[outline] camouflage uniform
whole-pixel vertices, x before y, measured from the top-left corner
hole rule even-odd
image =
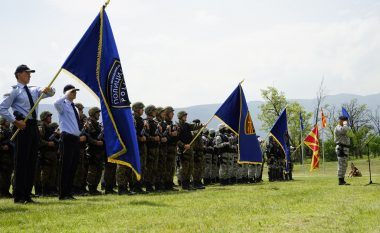
[[[86,130],[87,126],[87,122],[88,118],[84,113],[83,115],[83,110],[84,106],[80,103],[76,103],[75,105],[79,112],[80,124],[80,128],[82,128],[82,131],[80,137],[85,137],[86,139],[86,140],[80,142],[80,150],[78,164],[74,179],[73,185],[73,189],[75,194],[82,195],[86,193],[87,192],[86,188],[86,184],[88,169],[88,160],[86,155],[87,138]]]
[[[238,140],[237,135],[236,135],[232,133],[231,134],[229,138],[230,142],[230,157],[232,165],[230,171],[229,178],[230,176],[230,182],[231,184],[235,184],[237,180],[238,171],[239,167],[238,160],[238,152],[237,148]]]
[[[42,121],[39,126],[40,138],[40,149],[39,147],[40,155],[41,176],[42,190],[42,195],[57,195],[57,184],[58,160],[57,149],[58,151],[58,141],[55,140],[56,132],[56,128],[54,128],[54,124],[50,124],[49,125],[50,121],[46,121],[47,117],[53,115],[49,112],[45,111],[46,112],[42,112],[40,117]]]
[[[222,185],[226,185],[230,183],[230,178],[231,171],[233,164],[233,157],[231,158],[232,153],[231,146],[228,133],[226,132],[225,127],[224,125],[220,125],[219,128],[219,133],[216,137],[215,143],[215,147],[217,148],[218,153],[220,157],[220,163],[219,176],[220,184]]]
[[[149,192],[154,192],[153,185],[158,184],[157,170],[158,170],[159,148],[159,143],[160,141],[158,125],[154,118],[156,113],[156,109],[154,105],[150,105],[145,108],[145,112],[147,116],[145,123],[147,126],[147,149],[148,155],[147,153],[146,169],[147,167],[145,179],[146,190]]]
[[[187,117],[187,113],[183,111],[179,111],[177,115],[179,120],[179,126],[178,124],[179,129],[178,142],[178,148],[180,163],[180,172],[182,188],[185,190],[194,190],[190,185],[191,174],[193,173],[194,163],[194,155],[193,148],[191,147],[185,151],[185,145],[189,145],[193,138],[191,131],[193,131],[201,128],[203,126],[201,125],[190,124],[183,120],[185,115]]]
[[[203,174],[205,169],[204,158],[204,146],[203,142],[202,137],[197,137],[193,144],[194,156],[194,167],[192,177],[193,175],[193,183],[195,188],[199,189],[203,189],[205,188],[202,183]],[[198,120],[194,120],[193,122],[198,128],[200,124],[200,121]],[[197,134],[198,134],[199,130],[195,130],[197,131],[193,131],[194,138]]]
[[[6,197],[11,198],[12,196],[9,191],[11,183],[11,178],[13,170],[14,163],[13,162],[13,146],[10,141],[12,134],[11,130],[9,128],[9,124],[4,118],[0,118],[0,197]]]
[[[212,155],[212,164],[211,179],[211,183],[218,183],[219,181],[219,171],[220,167],[219,158],[219,150],[215,147],[216,141],[216,132],[214,131],[210,133],[210,139],[212,144],[213,150],[214,151]]]
[[[166,123],[169,127],[168,136],[166,161],[164,177],[166,190],[177,191],[179,191],[178,190],[174,188],[173,179],[175,171],[176,163],[177,150],[178,134],[178,126],[172,121],[174,109],[169,106],[164,109],[166,116]]]
[[[335,150],[337,155],[338,161],[338,172],[339,185],[350,185],[344,181],[348,164],[349,152],[350,143],[350,139],[347,134],[348,134],[349,129],[350,129],[346,122],[348,120],[346,117],[342,116],[338,119],[340,120],[340,124],[337,125],[334,130],[334,142],[336,143],[336,147]]]
[[[167,164],[166,162],[167,156],[168,150],[167,152],[168,146],[167,142],[168,138],[168,125],[166,122],[164,114],[165,114],[164,109],[165,108],[159,107],[158,106],[157,111],[156,120],[158,124],[158,129],[159,129],[158,133],[160,137],[159,150],[158,167],[160,167],[156,169],[156,181],[155,183],[156,191],[163,191],[166,189],[164,183],[165,185],[165,172]]]
[[[88,136],[87,147],[87,156],[89,161],[89,165],[87,179],[87,183],[89,190],[90,195],[98,195],[101,193],[97,189],[101,178],[103,166],[104,165],[105,149],[104,144],[100,146],[96,144],[102,139],[99,139],[99,135],[101,135],[102,127],[98,120],[94,117],[96,112],[100,112],[99,108],[91,108],[89,111],[90,118],[89,118],[87,127],[86,132]]]
[[[214,151],[213,143],[213,139],[209,137],[209,132],[208,130],[204,130],[204,133],[202,137],[205,152],[204,156],[205,164],[205,168],[203,176],[204,184],[207,185],[211,184],[213,164],[212,163],[212,159]]]
[[[137,137],[140,157],[141,175],[141,180],[137,181],[134,177],[133,172],[129,166],[119,164],[117,165],[116,174],[116,181],[118,185],[118,191],[119,195],[141,193],[145,193],[142,188],[142,184],[144,181],[146,173],[146,159],[147,155],[146,138],[146,128],[144,125],[144,121],[141,116],[143,113],[144,108],[144,104],[140,102],[137,102],[132,105],[132,108],[134,117],[134,121]]]

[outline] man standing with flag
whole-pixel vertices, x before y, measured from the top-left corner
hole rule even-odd
[[[14,192],[13,194],[15,203],[34,203],[30,196],[34,180],[34,175],[36,164],[38,149],[39,137],[37,123],[37,109],[28,114],[40,97],[50,97],[55,94],[55,90],[49,87],[43,88],[36,88],[28,87],[31,77],[31,73],[36,72],[25,65],[19,65],[14,72],[17,81],[17,85],[13,86],[11,92],[5,95],[0,104],[0,116],[4,117],[8,122],[13,123],[14,127],[21,130],[15,139],[14,188]],[[13,108],[13,115],[9,112],[9,108]],[[25,122],[25,118],[29,119]]]
[[[348,134],[349,129],[347,120],[349,119],[347,117],[343,115],[339,117],[339,124],[335,127],[334,132],[334,140],[336,144],[336,148],[335,150],[337,155],[338,161],[338,171],[339,185],[348,185],[350,184],[346,183],[344,179],[348,164],[348,160],[350,143],[350,139],[347,134]]]

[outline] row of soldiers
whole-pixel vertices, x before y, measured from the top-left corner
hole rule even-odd
[[[174,109],[170,106],[163,108],[150,105],[146,107],[140,102],[136,102],[132,107],[140,155],[140,162],[142,170],[141,180],[137,180],[128,164],[117,164],[108,162],[105,151],[105,144],[103,136],[104,129],[99,121],[100,115],[100,109],[96,107],[90,108],[88,118],[83,112],[84,107],[79,102],[75,105],[78,109],[80,121],[83,127],[80,138],[81,143],[79,159],[74,181],[74,195],[98,195],[102,193],[97,189],[101,182],[106,194],[113,194],[116,187],[119,194],[130,194],[169,191],[177,191],[173,179],[176,173],[178,184],[185,190],[205,189],[205,185],[217,183],[224,185],[239,183],[256,183],[262,181],[262,164],[238,164],[238,138],[230,129],[223,124],[219,125],[218,131],[205,129],[199,120],[195,120],[191,123],[187,123],[187,112],[181,111],[177,113],[178,122],[174,122]],[[35,192],[40,195],[51,196],[57,194],[57,187],[60,153],[59,143],[60,135],[58,124],[52,122],[52,114],[46,111],[41,113],[39,126],[40,138],[40,147],[35,179]],[[12,134],[9,123],[2,119],[0,137],[0,196],[10,196],[9,191],[13,164],[12,145],[9,140]],[[277,145],[270,139],[266,150],[270,181],[282,180],[284,166]],[[202,135],[192,143],[193,138],[198,134]],[[145,112],[146,118],[142,119]]]

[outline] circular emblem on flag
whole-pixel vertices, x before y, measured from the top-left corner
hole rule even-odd
[[[108,102],[111,106],[112,107],[117,108],[121,108],[130,107],[130,103],[125,83],[122,69],[121,64],[119,60],[115,60],[108,74],[107,81],[107,98]]]

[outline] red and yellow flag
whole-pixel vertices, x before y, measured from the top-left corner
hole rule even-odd
[[[326,118],[324,114],[322,108],[321,110],[321,114],[322,124],[322,128],[326,128],[326,124],[327,124]]]
[[[319,151],[318,129],[318,125],[315,125],[314,129],[312,130],[308,136],[304,139],[304,143],[313,151],[312,160],[311,164],[310,171],[312,171],[315,169],[319,168],[319,160],[320,156]]]

